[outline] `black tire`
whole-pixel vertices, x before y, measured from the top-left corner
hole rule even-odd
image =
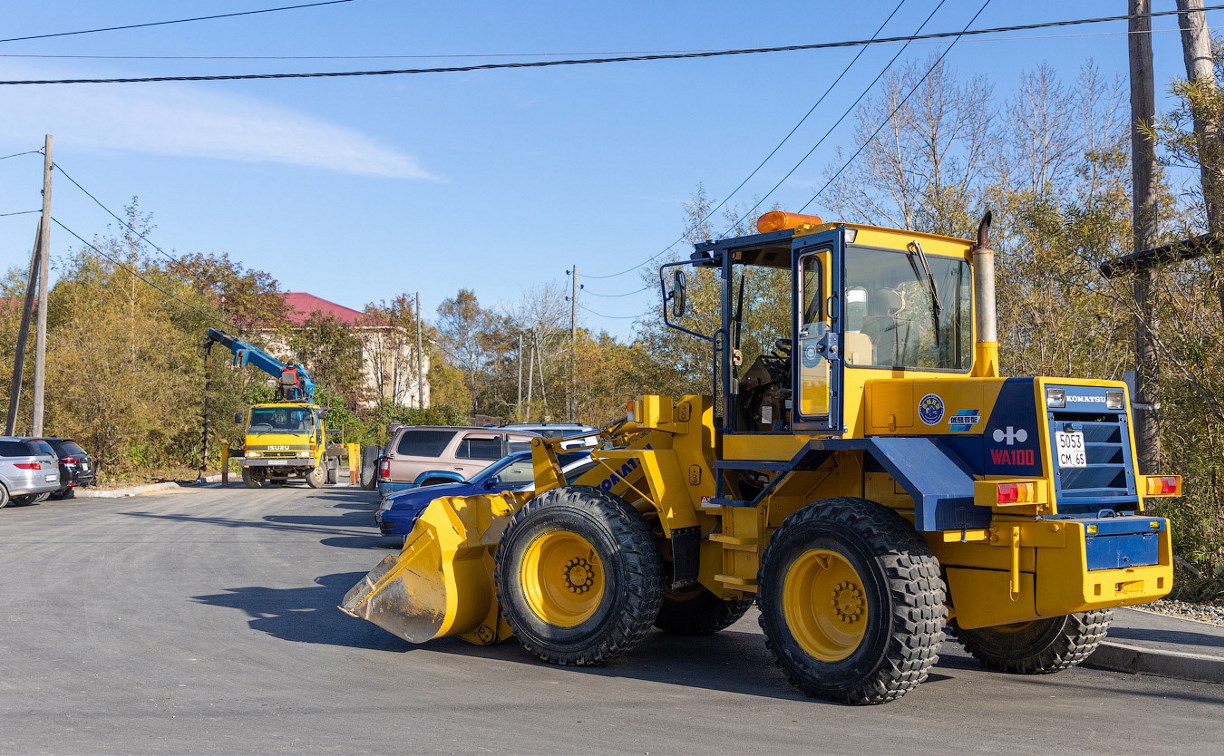
[[[938,562],[911,524],[894,511],[868,500],[845,497],[820,501],[791,514],[774,533],[763,555],[758,579],[760,622],[777,663],[789,681],[807,696],[853,704],[878,704],[897,699],[926,679],[944,636],[946,590]],[[820,583],[788,593],[783,589],[789,577],[800,581],[807,574]],[[829,604],[816,588],[832,587]]]
[[[669,634],[687,636],[707,635],[719,632],[738,621],[753,604],[753,599],[723,600],[703,586],[697,585],[684,589],[676,590],[664,589],[660,611],[654,623],[655,627]]]
[[[35,494],[28,494],[11,497],[9,502],[11,506],[30,506],[40,502],[39,495]]]
[[[369,490],[375,490],[377,486],[377,463],[378,459],[381,454],[381,449],[376,446],[363,446],[361,450],[361,464],[360,483],[363,488]]]
[[[950,623],[951,631],[969,653],[989,668],[1005,672],[1023,674],[1050,674],[1078,665],[1092,654],[1106,636],[1113,617],[1111,608],[1081,613],[1052,617],[1014,625],[973,629],[961,629],[954,622]]]
[[[242,478],[244,485],[248,488],[256,489],[264,487],[265,480],[262,474],[258,474],[251,468],[245,466],[242,470]]]
[[[329,460],[326,469],[326,484],[336,484],[338,481],[338,470],[339,464],[338,459],[334,458]]]
[[[658,615],[662,592],[660,556],[652,532],[642,516],[622,499],[588,486],[572,486],[546,491],[516,513],[503,534],[496,555],[495,582],[501,613],[525,649],[547,662],[563,665],[598,665],[616,658],[640,645]],[[568,616],[558,613],[546,618],[537,607],[549,598],[528,599],[528,591],[537,586],[541,593],[587,603],[588,609]],[[565,547],[577,543],[587,554],[567,560],[549,592],[537,581],[548,559],[566,560]],[[547,551],[549,543],[562,542],[555,553]],[[532,559],[537,559],[534,578],[531,574]],[[597,592],[584,599],[592,589]]]
[[[0,484],[0,509],[6,506],[10,503],[10,499],[7,488],[2,484]]]
[[[313,468],[305,476],[306,483],[312,488],[318,489],[324,487],[327,476],[327,472],[323,462]]]
[[[67,500],[75,498],[75,488],[69,487],[50,494],[50,500]]]

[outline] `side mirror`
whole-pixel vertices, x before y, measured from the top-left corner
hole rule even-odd
[[[241,425],[243,421],[243,413],[237,411],[234,415],[234,423]]]
[[[492,489],[497,487],[500,485],[500,481],[495,477],[485,481],[483,485],[484,489]]]
[[[674,317],[679,318],[684,316],[686,309],[686,296],[687,290],[686,275],[684,270],[678,268],[673,273],[673,286],[669,296],[672,302],[672,313]]]

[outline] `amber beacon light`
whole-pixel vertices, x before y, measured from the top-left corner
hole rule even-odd
[[[757,229],[759,233],[765,233],[796,228],[802,225],[817,225],[823,222],[819,216],[791,213],[780,211],[772,211],[759,217],[757,221]]]

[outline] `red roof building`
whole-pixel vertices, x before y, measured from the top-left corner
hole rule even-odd
[[[363,317],[362,312],[329,301],[308,293],[298,292],[288,292],[283,294],[283,298],[289,309],[288,318],[291,325],[298,326],[305,325],[313,313],[319,312],[326,316],[331,315],[341,322],[351,325],[360,325]]]

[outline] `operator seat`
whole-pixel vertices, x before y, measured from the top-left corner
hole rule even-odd
[[[902,331],[907,331],[908,322],[899,321],[897,315],[905,305],[904,292],[890,288],[880,288],[868,302],[868,314],[863,320],[861,331],[870,338],[873,349],[873,358],[871,364],[878,366],[893,366],[901,364],[901,357],[908,334]]]

